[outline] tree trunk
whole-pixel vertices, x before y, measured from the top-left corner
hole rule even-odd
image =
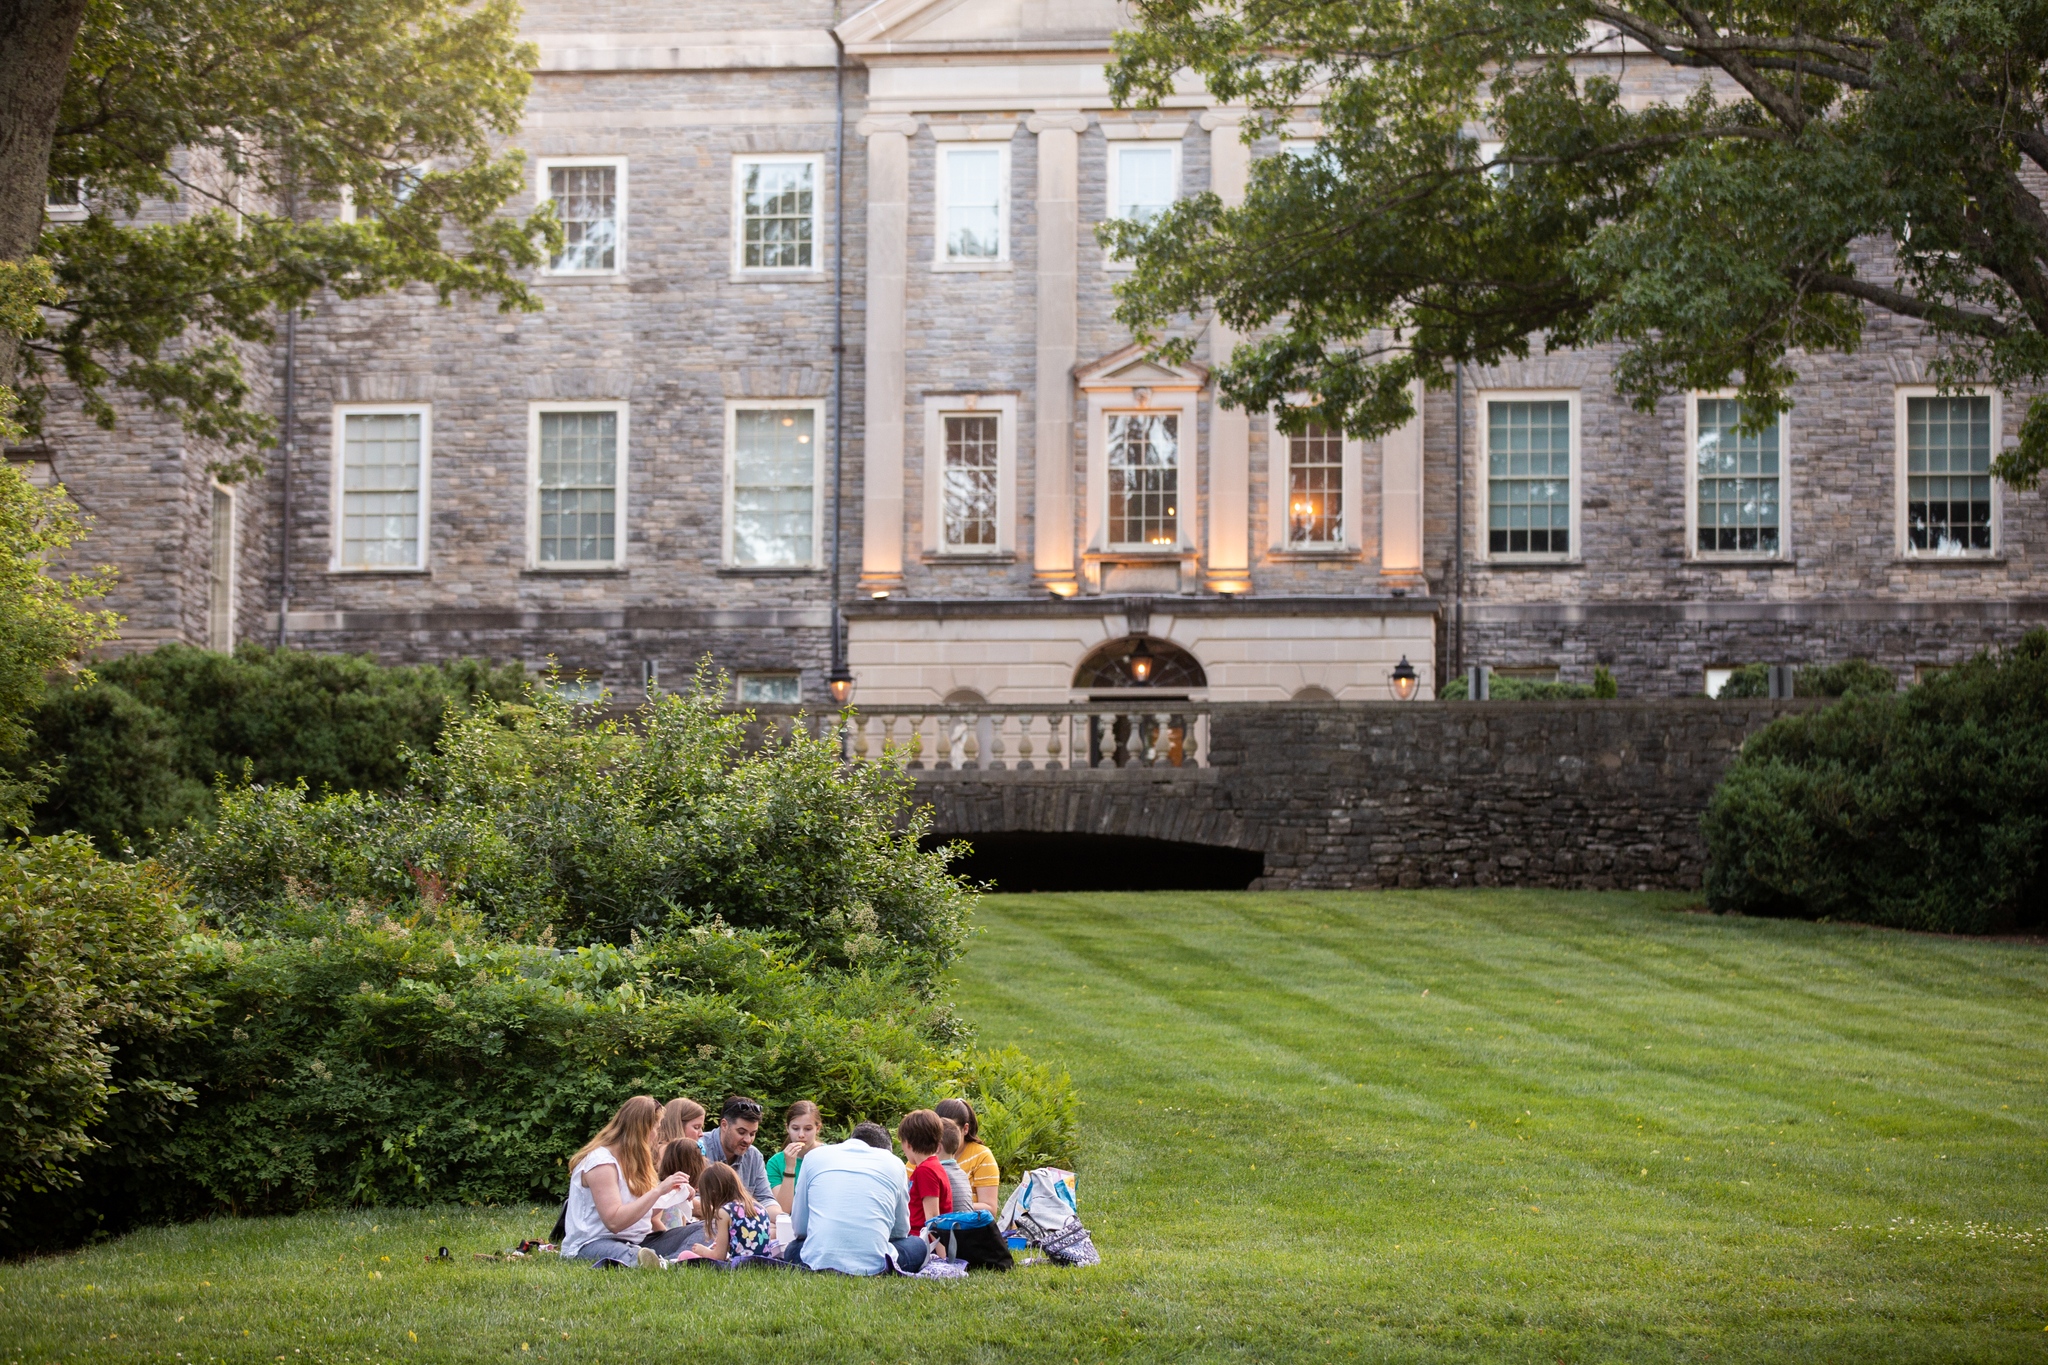
[[[76,39],[85,13],[87,0],[0,0],[0,260],[19,260],[32,254],[42,228],[51,147]],[[0,330],[0,385],[5,385],[15,373],[16,337]]]

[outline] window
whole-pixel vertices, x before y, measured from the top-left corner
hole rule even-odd
[[[817,562],[818,516],[818,443],[815,437],[822,424],[819,405],[756,405],[728,404],[729,472],[727,563],[738,568],[812,568]]]
[[[1573,522],[1572,489],[1574,401],[1569,399],[1525,399],[1487,400],[1487,441],[1488,553],[1506,556],[1565,556],[1571,551]]]
[[[1313,423],[1302,434],[1286,436],[1288,517],[1286,543],[1289,549],[1327,548],[1344,545],[1344,439],[1342,433]]]
[[[537,403],[530,406],[531,513],[531,562],[536,568],[614,566],[623,563],[625,546],[622,513],[625,492],[627,407],[623,402],[578,404]]]
[[[1148,224],[1169,208],[1179,195],[1179,146],[1178,142],[1109,143],[1109,216]]]
[[[737,700],[742,703],[797,704],[801,702],[800,674],[741,673],[737,678]]]
[[[1993,455],[1994,405],[1991,396],[1926,394],[1903,394],[1905,539],[1908,554],[1948,557],[1990,553],[1993,548],[1993,496],[1990,470]]]
[[[1781,423],[1775,419],[1759,433],[1741,432],[1741,403],[1732,397],[1699,397],[1694,399],[1694,547],[1696,554],[1774,557],[1782,554]]]
[[[86,184],[81,178],[53,178],[47,182],[45,215],[52,222],[73,222],[85,220],[89,212]]]
[[[1178,490],[1178,414],[1114,413],[1108,415],[1109,541],[1116,545],[1170,547],[1179,545]]]
[[[593,675],[578,675],[573,677],[559,678],[543,684],[553,696],[575,705],[597,705],[605,700],[605,689],[601,677]]]
[[[337,451],[336,568],[350,570],[410,570],[423,568],[431,411],[422,405],[374,409],[337,410],[335,426]]]
[[[560,275],[616,275],[625,268],[626,164],[623,158],[546,159],[539,163],[540,202],[553,202],[565,233],[564,249],[551,260],[550,273]]]
[[[209,561],[207,648],[226,653],[234,648],[235,532],[235,497],[229,490],[215,485],[212,491]]]
[[[940,145],[938,165],[940,221],[936,235],[939,261],[956,265],[985,265],[1008,260],[1009,172],[1009,149],[1007,145]]]
[[[994,550],[997,546],[997,522],[999,462],[999,418],[992,413],[943,414],[943,483],[942,490],[943,544],[948,548]]]
[[[812,272],[821,268],[817,256],[817,194],[822,164],[819,157],[807,156],[736,161],[736,269],[748,272]]]

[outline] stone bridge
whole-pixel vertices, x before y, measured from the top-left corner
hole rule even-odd
[[[1715,785],[1748,735],[1779,715],[1813,703],[1651,699],[1547,702],[1325,702],[1230,704],[1164,700],[1137,711],[1131,703],[861,710],[846,739],[851,758],[907,752],[919,802],[930,804],[941,836],[1097,835],[1246,851],[1263,860],[1256,886],[1302,888],[1487,885],[1694,888],[1705,873],[1699,820]]]

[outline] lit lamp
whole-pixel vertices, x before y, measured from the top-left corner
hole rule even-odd
[[[1142,686],[1147,685],[1153,672],[1154,660],[1145,641],[1141,639],[1128,661],[1129,673],[1135,685]]]
[[[1416,694],[1419,682],[1419,675],[1404,654],[1391,673],[1391,685],[1397,699],[1403,701],[1412,700]]]
[[[828,678],[828,690],[836,706],[845,707],[848,703],[855,679],[846,666],[842,664]]]

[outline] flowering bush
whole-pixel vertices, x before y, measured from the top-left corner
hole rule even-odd
[[[702,677],[690,693],[665,696],[629,722],[597,722],[541,689],[520,705],[485,701],[472,713],[452,718],[436,753],[408,753],[408,777],[397,792],[312,796],[302,785],[225,792],[216,826],[186,834],[169,852],[208,912],[238,932],[261,935],[289,929],[298,910],[290,888],[395,908],[446,901],[493,935],[530,942],[546,931],[565,944],[626,944],[632,935],[713,922],[765,931],[836,969],[894,963],[924,988],[959,950],[972,892],[946,869],[952,850],[920,851],[928,819],[910,806],[908,776],[894,763],[843,764],[835,741],[797,732],[749,745],[745,719],[722,711],[717,682]]]

